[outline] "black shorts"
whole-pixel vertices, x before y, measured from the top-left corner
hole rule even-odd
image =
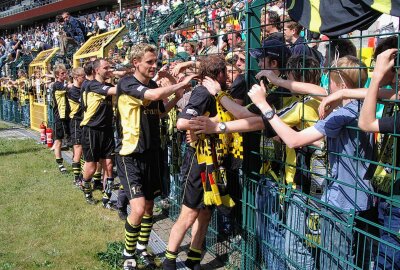
[[[187,149],[183,161],[181,171],[183,179],[184,184],[183,205],[184,205],[192,209],[201,209],[205,207],[204,202],[204,191],[201,180],[201,172],[205,171],[206,165],[199,165],[197,161],[197,157],[195,153],[195,149],[191,147],[187,147]]]
[[[129,200],[136,198],[143,197],[147,200],[152,200],[161,194],[161,178],[159,156],[159,150],[148,150],[143,153],[134,153],[126,156],[116,155],[116,163],[118,175],[121,183]]]
[[[68,138],[70,134],[69,125],[69,120],[56,120],[54,123],[53,136],[54,140],[60,140]]]
[[[80,126],[81,121],[80,120],[72,119],[70,121],[70,130],[71,136],[70,134],[71,143],[74,145],[81,145],[82,128]]]
[[[107,159],[111,158],[115,148],[114,136],[112,128],[102,130],[94,129],[90,127],[84,126],[82,129],[82,134],[81,141],[84,159],[88,162],[97,162],[101,159]]]

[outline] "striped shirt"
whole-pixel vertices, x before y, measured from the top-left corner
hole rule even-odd
[[[330,175],[334,180],[328,181],[328,185],[323,197],[326,202],[343,210],[348,211],[352,209],[356,211],[363,211],[369,209],[372,204],[372,195],[368,194],[373,190],[371,184],[366,175],[368,169],[371,164],[358,159],[364,159],[373,160],[374,156],[373,145],[373,134],[360,131],[357,127],[357,120],[361,106],[360,101],[352,101],[343,107],[331,113],[326,119],[318,121],[314,126],[316,129],[327,137],[327,145],[329,152]]]

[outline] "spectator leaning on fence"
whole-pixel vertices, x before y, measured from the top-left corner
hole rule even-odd
[[[392,36],[381,40],[374,53],[374,57],[376,62],[369,89],[361,89],[353,90],[345,89],[334,93],[325,98],[322,102],[319,111],[322,118],[338,104],[344,99],[365,99],[363,106],[360,113],[359,127],[367,132],[378,132],[385,134],[379,156],[379,163],[391,164],[398,167],[398,160],[392,160],[393,154],[399,152],[399,144],[400,140],[397,136],[397,143],[395,143],[393,135],[388,135],[388,133],[399,134],[399,119],[398,114],[395,116],[386,116],[379,119],[376,118],[376,104],[377,98],[385,100],[389,99],[393,100],[398,99],[396,88],[396,81],[398,77],[393,67],[393,58],[396,54],[397,50],[398,40],[398,36]],[[399,238],[396,235],[400,228],[400,199],[398,174],[397,170],[387,170],[379,165],[373,177],[373,184],[378,193],[384,196],[393,197],[392,199],[385,199],[380,196],[378,209],[380,225],[384,226],[385,229],[380,230],[381,238],[382,239],[400,248]],[[379,247],[378,259],[376,263],[377,269],[400,269],[400,252],[380,242]],[[391,86],[391,90],[384,87],[388,85]]]
[[[264,115],[264,119],[269,122],[281,139],[291,148],[295,148],[314,143],[326,136],[331,172],[332,181],[327,187],[321,199],[330,205],[324,208],[321,227],[322,232],[321,237],[322,245],[325,250],[321,250],[321,269],[330,269],[339,266],[345,269],[349,268],[339,257],[345,253],[351,263],[354,259],[354,251],[351,243],[357,239],[347,227],[341,223],[331,220],[328,216],[334,216],[338,219],[345,222],[353,210],[356,215],[365,215],[372,205],[372,201],[370,175],[367,174],[370,163],[358,159],[373,160],[374,156],[372,150],[374,142],[373,134],[369,134],[347,127],[352,126],[357,126],[357,119],[360,106],[359,102],[352,100],[343,101],[343,107],[333,112],[325,120],[320,120],[313,126],[298,132],[287,126],[276,114],[274,108],[270,106],[266,100],[265,86],[263,84],[253,86],[249,93],[250,97]],[[357,87],[360,78],[360,85],[364,84],[367,78],[366,69],[358,70],[361,64],[359,60],[353,57],[345,57],[339,59],[336,64],[337,68],[346,67],[351,69],[339,69],[334,71],[335,76],[331,76],[330,88],[332,92],[342,88]],[[355,226],[360,226],[356,220]],[[370,254],[365,254],[368,260]],[[342,184],[337,181],[347,183]],[[364,230],[367,228],[359,228]]]
[[[390,84],[395,90],[399,76],[399,68],[393,69],[394,65],[398,65],[398,60],[399,52],[397,48],[385,51],[378,56],[370,86],[360,113],[359,127],[366,132],[379,132],[383,134],[387,134],[392,133],[397,135],[400,134],[400,120],[399,115],[389,117],[385,117],[381,119],[376,119],[376,108],[377,94],[380,87],[386,85]],[[381,239],[386,241],[398,248],[400,247],[400,242],[398,233],[400,230],[400,183],[399,172],[393,169],[393,175],[389,177],[388,184],[382,183],[378,189],[380,193],[392,199],[379,198],[379,221],[388,231],[380,229]],[[376,263],[378,269],[400,269],[400,251],[385,244],[380,241],[378,259]],[[393,153],[400,151],[400,138],[397,136],[397,142],[393,147]],[[393,165],[397,167],[400,165],[397,159]]]

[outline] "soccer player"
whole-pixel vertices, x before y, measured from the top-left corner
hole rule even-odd
[[[125,247],[123,253],[125,270],[136,269],[137,260],[145,266],[155,266],[154,258],[147,252],[147,248],[153,223],[153,212],[154,199],[161,194],[161,179],[159,161],[159,151],[161,143],[160,136],[160,117],[170,110],[180,98],[184,90],[196,75],[188,76],[181,82],[160,88],[152,79],[155,75],[157,64],[157,55],[156,48],[152,45],[141,43],[132,47],[130,56],[130,60],[135,69],[134,74],[122,78],[119,82],[117,88],[118,117],[119,135],[122,145],[116,157],[118,175],[131,205],[131,211],[125,223]],[[174,94],[174,98],[164,106],[162,100]]]
[[[93,67],[95,74],[94,80],[90,81],[82,94],[83,106],[83,119],[81,123],[82,131],[82,145],[85,162],[83,174],[82,185],[83,190],[87,203],[92,204],[96,203],[92,195],[91,179],[96,171],[97,166],[97,162],[101,162],[105,173],[104,177],[106,183],[105,184],[103,200],[103,206],[106,208],[112,207],[105,196],[111,197],[111,190],[113,182],[112,167],[113,167],[111,157],[115,147],[113,130],[112,126],[113,116],[112,95],[116,94],[116,88],[104,82],[112,76],[111,66],[107,60],[100,58],[93,61]]]
[[[61,173],[66,173],[67,171],[63,164],[63,160],[61,152],[62,140],[67,138],[70,134],[69,129],[69,110],[70,110],[67,98],[67,93],[68,89],[66,84],[66,80],[68,76],[67,70],[65,66],[61,64],[55,66],[54,73],[56,80],[53,85],[52,94],[53,109],[54,121],[54,129],[53,133],[54,137],[54,145],[53,147],[57,164]]]

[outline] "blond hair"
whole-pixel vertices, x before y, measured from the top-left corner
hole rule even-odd
[[[65,65],[63,64],[57,64],[54,69],[53,72],[54,72],[54,76],[57,77],[59,76],[60,71],[67,71],[67,69]]]
[[[85,75],[84,69],[81,67],[77,67],[79,68],[74,68],[72,71],[72,77],[75,78],[79,76],[80,75]]]
[[[135,59],[137,60],[141,60],[141,59],[147,51],[148,52],[156,53],[156,47],[153,45],[145,43],[140,43],[133,46],[132,45],[131,51],[129,56],[129,60],[132,61]]]
[[[332,70],[330,75],[332,80],[337,84],[342,83],[342,77],[348,89],[349,88],[356,88],[364,86],[368,78],[367,70],[365,64],[357,58],[353,56],[348,55],[338,59],[336,63],[331,67],[336,67],[341,68],[336,70]]]

